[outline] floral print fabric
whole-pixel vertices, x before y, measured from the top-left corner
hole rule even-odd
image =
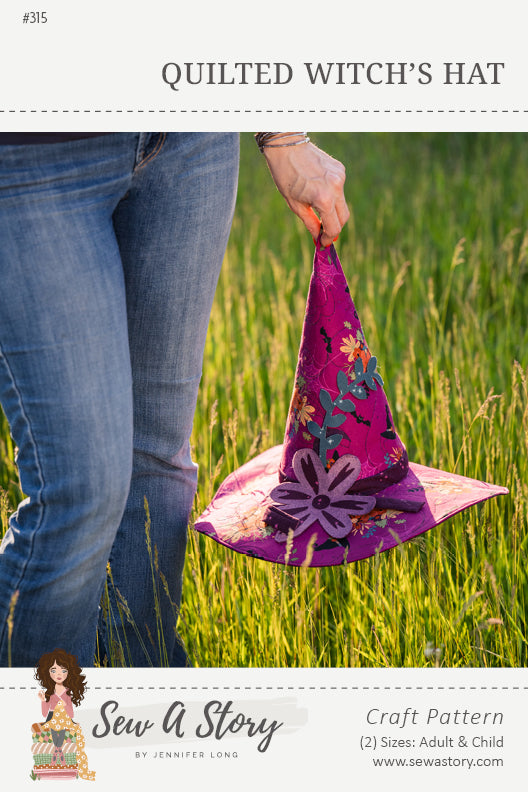
[[[328,468],[344,455],[351,454],[359,458],[361,468],[358,479],[378,478],[378,488],[384,487],[383,479],[388,469],[402,459],[398,478],[403,478],[407,470],[405,448],[396,432],[375,357],[370,352],[335,249],[331,247],[316,249],[296,373],[294,390],[286,427],[281,470],[283,478],[294,481],[293,457],[300,448],[315,448],[323,465]]]
[[[509,490],[497,486],[408,462],[407,454],[395,428],[376,357],[371,355],[334,246],[324,249],[316,248],[293,394],[287,419],[284,444],[266,451],[231,474],[220,487],[214,499],[196,523],[194,528],[236,551],[278,563],[300,566],[327,566],[357,561],[387,550],[420,535],[463,509]]]

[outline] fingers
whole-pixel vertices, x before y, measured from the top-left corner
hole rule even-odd
[[[295,214],[301,219],[305,226],[312,236],[315,241],[318,237],[321,229],[322,222],[311,207],[300,204],[291,204],[291,207]]]
[[[341,218],[335,204],[329,209],[325,209],[319,211],[322,228],[321,242],[323,246],[328,246],[337,237],[338,237],[348,216],[343,219],[342,218],[344,216],[341,208]]]
[[[321,221],[323,232],[321,236],[321,242],[323,246],[327,246],[337,239],[343,227],[351,216],[346,203],[344,207],[338,206],[331,212],[321,213]]]
[[[350,217],[350,213],[344,195],[344,187],[346,175],[344,165],[318,149],[315,149],[320,162],[323,166],[323,172],[307,182],[304,197],[305,201],[319,216],[320,221],[319,228],[322,224],[323,231],[320,242],[325,246],[329,245],[340,233],[343,227]]]
[[[339,235],[343,227],[351,216],[342,191],[336,195],[331,195],[325,196],[325,201],[314,202],[314,207],[318,212],[323,231],[321,238],[321,242],[325,247],[333,242]]]
[[[339,234],[349,218],[350,214],[344,195],[345,169],[343,165],[329,157],[329,164],[325,175],[323,199],[313,205],[319,213],[323,228],[323,233],[321,239],[323,245],[329,245]]]
[[[338,237],[343,227],[350,217],[350,212],[345,200],[342,185],[336,191],[327,183],[322,183],[317,192],[312,196],[310,202],[302,203],[295,201],[290,201],[290,207],[298,215],[312,235],[314,239],[318,237],[322,227],[321,243],[326,246]]]
[[[325,247],[329,246],[335,240],[336,240],[339,234],[328,233],[325,229],[326,228],[323,221],[323,232],[321,235],[321,246]]]
[[[343,191],[336,203],[336,212],[340,223],[342,227],[347,223],[350,217],[350,211],[346,202]]]

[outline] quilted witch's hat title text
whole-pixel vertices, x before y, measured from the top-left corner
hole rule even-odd
[[[429,62],[375,62],[306,62],[298,67],[286,62],[168,62],[163,65],[161,75],[164,82],[174,91],[191,86],[221,85],[226,86],[240,85],[257,86],[286,85],[301,81],[312,86],[406,85],[413,84],[424,86],[439,82],[444,85],[501,85],[504,77],[505,62],[445,62],[433,65]]]

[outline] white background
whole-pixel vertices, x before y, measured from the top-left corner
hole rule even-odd
[[[202,130],[229,129],[244,130],[300,128],[316,131],[351,130],[527,130],[526,6],[517,0],[426,3],[416,1],[361,3],[341,0],[325,3],[302,0],[286,4],[203,0],[199,3],[94,1],[84,4],[54,0],[37,6],[12,0],[0,8],[0,131],[51,131]],[[337,670],[333,671],[271,670],[106,671],[87,669],[90,690],[78,714],[87,732],[103,699],[118,694],[124,705],[171,702],[162,686],[248,685],[236,698],[268,701],[284,694],[309,715],[306,724],[276,736],[268,752],[260,756],[253,746],[241,743],[238,761],[184,763],[136,762],[131,748],[102,748],[89,741],[88,759],[97,773],[96,787],[144,789],[158,781],[173,789],[187,783],[212,790],[290,788],[317,790],[331,783],[333,788],[431,790],[477,786],[481,792],[519,783],[522,777],[528,673],[524,670]],[[501,710],[505,712],[504,749],[498,754],[506,760],[503,770],[373,770],[369,755],[358,748],[368,707],[404,709],[409,703],[421,710],[431,706],[453,710],[465,703],[475,710]],[[0,670],[2,777],[18,789],[31,785],[29,727],[39,716],[37,689],[30,669]],[[294,68],[294,79],[288,86],[187,86],[173,92],[161,79],[161,67],[168,62],[287,62]],[[304,62],[430,62],[434,76],[431,85],[345,85],[309,86]],[[500,85],[442,85],[443,63],[460,61],[467,63],[505,62]],[[24,11],[47,11],[47,24],[22,24]],[[279,694],[278,687],[295,688]],[[270,691],[255,690],[268,684]]]
[[[127,789],[178,788],[191,783],[194,789],[239,790],[300,789],[313,791],[323,788],[385,790],[388,786],[413,792],[474,788],[482,792],[495,792],[499,785],[517,787],[524,774],[525,716],[528,700],[528,678],[524,670],[420,670],[404,669],[322,670],[297,669],[253,670],[249,669],[121,670],[85,669],[89,686],[81,706],[75,710],[74,718],[84,729],[89,768],[96,771],[95,789],[114,790],[118,784]],[[3,670],[0,700],[3,716],[0,722],[0,743],[3,747],[2,780],[7,778],[16,790],[35,783],[28,778],[32,763],[30,725],[40,718],[40,703],[31,669]],[[233,712],[285,723],[275,732],[265,753],[257,751],[256,740],[241,733],[218,740],[192,738],[196,723],[208,724],[202,716],[204,703],[212,700],[233,701]],[[154,721],[155,725],[138,740],[127,736],[95,739],[91,734],[94,725],[103,730],[100,706],[111,698],[120,704],[116,715]],[[452,767],[374,768],[372,757],[460,759],[502,758],[504,767]],[[444,712],[503,712],[503,725],[426,725],[429,708]],[[360,750],[361,736],[389,737],[397,739],[452,738],[454,747]],[[174,700],[182,701],[195,716],[184,721],[186,732],[184,740],[172,739],[161,730],[162,716]],[[403,712],[409,707],[417,710],[416,723],[368,725],[367,714],[373,708],[389,713]],[[471,742],[474,736],[503,738],[503,748],[458,748],[461,735]],[[155,751],[204,751],[204,759],[154,758]],[[238,758],[210,759],[210,752],[237,752]],[[136,751],[146,751],[147,759],[136,759]]]
[[[501,2],[446,0],[441,3],[379,1],[371,4],[337,0],[323,4],[312,0],[277,4],[255,2],[203,0],[199,3],[169,3],[155,0],[145,3],[94,0],[83,6],[63,0],[41,1],[49,19],[46,24],[22,24],[23,13],[33,8],[20,0],[12,1],[0,10],[2,36],[0,96],[0,123],[3,129],[111,131],[163,128],[170,130],[255,129],[297,127],[314,130],[525,130],[527,125],[525,37],[526,9],[519,0]],[[162,66],[169,62],[183,63],[287,62],[294,68],[294,78],[288,85],[187,85],[174,92],[161,78]],[[304,66],[305,62],[431,63],[433,83],[420,86],[412,76],[407,85],[310,85]],[[467,78],[474,63],[504,62],[499,84],[443,85],[445,62],[464,62]]]

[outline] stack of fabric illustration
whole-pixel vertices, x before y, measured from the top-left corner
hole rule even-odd
[[[59,731],[49,728],[44,728],[39,732],[33,733],[32,745],[33,763],[32,777],[39,779],[47,778],[56,779],[78,778],[77,749],[77,735],[65,729]]]

